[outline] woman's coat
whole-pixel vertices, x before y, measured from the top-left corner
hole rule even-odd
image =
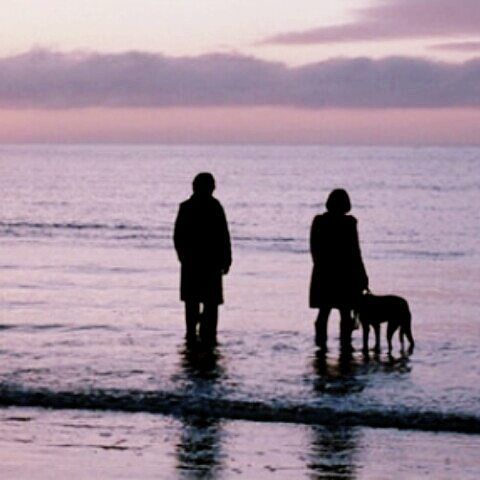
[[[362,259],[360,251],[356,220],[353,216],[326,212],[315,217],[312,224],[310,238],[310,249],[314,264],[311,278],[310,291],[310,307],[315,308],[325,307],[344,308],[351,308],[356,302],[364,289],[368,288],[368,279]]]

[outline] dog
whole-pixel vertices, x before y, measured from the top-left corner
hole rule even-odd
[[[413,353],[414,343],[411,326],[411,314],[408,303],[403,297],[392,295],[379,296],[368,292],[361,297],[355,313],[363,329],[363,349],[364,353],[368,352],[369,344],[369,330],[371,325],[375,333],[375,352],[380,352],[380,324],[387,321],[387,333],[388,351],[390,355],[392,351],[392,338],[396,330],[399,329],[399,335],[401,346],[401,350],[404,351],[404,334],[409,342],[409,354]]]

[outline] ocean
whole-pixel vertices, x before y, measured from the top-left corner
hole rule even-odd
[[[276,146],[32,145],[0,147],[0,310],[0,478],[260,478],[392,478],[477,479],[480,475],[480,323],[477,318],[480,305],[480,148]],[[328,192],[339,186],[349,191],[358,225],[362,252],[373,293],[402,295],[410,302],[416,346],[413,356],[402,354],[395,336],[393,358],[388,357],[383,331],[381,355],[362,356],[360,329],[354,332],[354,353],[349,359],[339,354],[337,312],[329,321],[329,352],[322,358],[313,342],[315,311],[308,308],[308,289],[311,267],[308,239],[312,216],[322,212]],[[183,306],[179,299],[179,268],[172,242],[173,226],[179,203],[190,196],[193,176],[200,171],[212,171],[218,184],[215,194],[225,208],[232,236],[233,266],[224,280],[225,304],[221,307],[217,348],[212,352],[185,349]]]

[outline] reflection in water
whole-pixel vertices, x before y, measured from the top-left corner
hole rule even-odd
[[[216,478],[221,468],[221,450],[220,446],[221,436],[221,426],[218,420],[214,420],[195,417],[190,417],[182,420],[182,426],[180,440],[177,446],[177,469],[183,477],[198,478]]]
[[[358,357],[353,355],[351,351],[341,351],[337,360],[327,357],[325,351],[318,350],[314,358],[313,363],[315,378],[313,385],[314,392],[320,399],[324,395],[330,395],[338,399],[338,408],[342,408],[341,402],[347,398],[351,399],[365,388],[368,382],[378,375],[389,374],[409,374],[411,369],[408,356],[403,355],[399,358],[388,357],[387,361],[383,361],[379,355],[375,355],[372,360],[369,356]],[[358,449],[360,430],[354,427],[329,427],[315,426],[311,429],[313,438],[311,444],[309,467],[313,474],[313,478],[333,478],[352,479],[356,477],[357,464],[355,456]]]
[[[313,365],[316,376],[314,383],[314,390],[317,395],[326,393],[341,396],[361,392],[365,386],[365,379],[360,379],[358,373],[362,365],[355,359],[350,351],[341,352],[337,361],[333,361],[327,357],[326,353],[322,350],[318,350],[314,358]]]
[[[310,455],[310,460],[307,466],[313,473],[312,478],[330,478],[355,479],[357,466],[355,460],[358,438],[358,430],[346,427],[334,428],[328,428],[320,426],[314,426],[312,429],[312,439]]]
[[[332,427],[312,426],[312,440],[310,454],[310,460],[307,466],[313,472],[313,478],[334,478],[351,479],[355,478],[356,470],[355,456],[357,448],[358,429],[350,427]],[[364,388],[365,384],[357,375],[357,371],[360,366],[355,360],[351,351],[341,352],[337,362],[328,360],[325,351],[317,351],[313,364],[316,376],[314,386],[315,394],[320,395],[328,394],[338,396],[340,402],[342,396],[358,393]]]
[[[216,478],[222,469],[222,461],[221,442],[222,432],[221,423],[218,419],[208,418],[201,418],[197,416],[183,417],[179,442],[176,446],[177,469],[183,478]],[[210,397],[218,386],[224,372],[221,363],[221,357],[218,350],[199,346],[188,346],[180,353],[182,373],[185,381],[185,388],[192,397],[192,401],[201,401],[202,397]]]

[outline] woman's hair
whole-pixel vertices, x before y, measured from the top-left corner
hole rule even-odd
[[[211,195],[215,188],[215,180],[212,174],[207,172],[201,172],[195,176],[192,186],[195,193],[206,195]]]
[[[340,214],[345,214],[349,212],[351,208],[351,204],[348,193],[343,189],[335,189],[330,193],[326,202],[326,208],[328,212]]]

